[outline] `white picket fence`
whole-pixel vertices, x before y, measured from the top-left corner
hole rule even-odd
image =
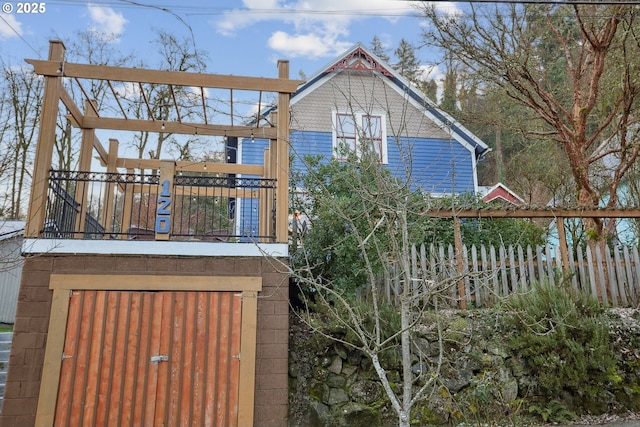
[[[459,258],[457,257],[453,246],[427,246],[412,249],[412,293],[418,299],[427,294],[426,287],[433,286],[445,287],[444,291],[450,306],[489,306],[501,298],[517,292],[527,292],[535,283],[548,282],[555,285],[563,277],[568,277],[574,289],[596,296],[604,305],[616,307],[638,307],[640,291],[640,259],[637,247],[617,247],[610,251],[575,249],[569,248],[569,265],[562,266],[559,248],[548,245],[533,248],[529,246],[488,247],[464,246]],[[402,280],[392,274],[384,282],[384,296],[388,302],[397,302],[402,288]]]

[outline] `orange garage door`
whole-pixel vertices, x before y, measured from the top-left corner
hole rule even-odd
[[[146,292],[74,290],[70,301],[55,417],[55,426],[236,426],[238,417],[238,398],[241,310],[241,298],[235,292]]]

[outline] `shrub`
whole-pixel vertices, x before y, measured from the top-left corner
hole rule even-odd
[[[565,285],[554,286],[547,283],[535,287],[533,291],[513,297],[509,302],[510,314],[507,318],[515,329],[509,341],[509,345],[514,354],[521,360],[530,376],[534,377],[537,391],[548,399],[558,399],[570,408],[592,412],[600,412],[598,402],[606,399],[605,391],[615,370],[615,355],[608,338],[608,325],[604,310],[594,298],[576,291]]]

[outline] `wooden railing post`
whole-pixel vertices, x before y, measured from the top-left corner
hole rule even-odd
[[[121,239],[128,239],[127,233],[131,226],[132,209],[134,197],[134,184],[128,183],[124,185],[123,217],[121,228]],[[134,169],[127,169],[127,174],[134,174]]]
[[[259,206],[260,206],[258,223],[259,221],[259,236],[265,236],[272,235],[271,228],[271,201],[273,190],[269,189],[262,189],[259,194],[260,194]],[[265,173],[263,178],[271,178],[271,170],[270,165],[271,159],[270,148],[265,148],[263,154],[263,162]],[[263,237],[259,241],[264,242],[268,240],[268,239]]]
[[[160,168],[160,180],[157,192],[158,197],[157,201],[155,221],[155,240],[169,240],[171,235],[172,227],[172,209],[175,198],[173,191],[173,182],[175,174],[176,161],[162,161]]]
[[[115,201],[114,192],[116,188],[115,184],[111,182],[107,182],[105,189],[105,193],[103,199],[103,206],[101,222],[104,228],[107,233],[113,231],[113,222],[112,218],[115,210]],[[107,167],[107,173],[117,173],[116,163],[118,155],[119,143],[117,139],[109,139],[109,149]]]
[[[75,223],[75,239],[81,239],[84,235],[86,218],[88,206],[88,184],[85,180],[80,180],[76,183],[75,194],[75,200],[80,207],[80,211]],[[79,157],[78,171],[90,171],[91,167],[92,155],[95,138],[95,129],[82,129],[82,138]],[[85,116],[97,116],[94,106],[90,100],[86,100],[85,105]]]

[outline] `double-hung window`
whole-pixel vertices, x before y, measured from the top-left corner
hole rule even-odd
[[[386,128],[385,116],[381,114],[347,113],[334,113],[333,122],[334,135],[333,142],[334,154],[338,160],[346,160],[349,154],[354,153],[359,157],[364,153],[375,152],[378,156],[381,163],[388,163],[387,153]]]

